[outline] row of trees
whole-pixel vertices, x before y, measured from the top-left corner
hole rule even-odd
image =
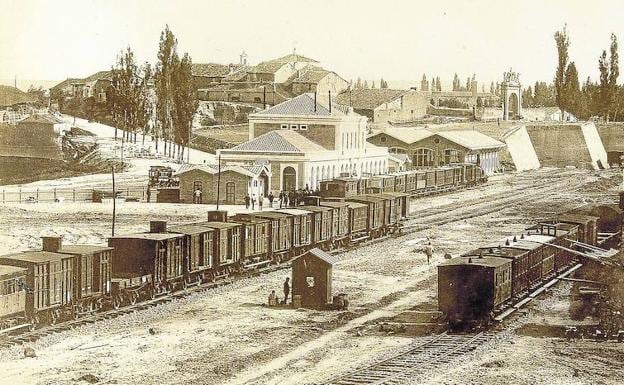
[[[538,81],[532,86],[530,85],[522,90],[522,103],[523,107],[552,107],[556,106],[555,93],[555,85]]]
[[[439,76],[433,77],[432,75],[431,80],[431,85],[429,82],[425,74],[424,73],[421,82],[421,88],[420,86],[421,91],[442,91],[442,89]]]
[[[111,72],[112,81],[107,97],[107,103],[115,128],[115,138],[117,138],[117,127],[124,129],[122,139],[135,142],[139,129],[144,135],[149,135],[155,140],[157,152],[159,150],[159,141],[163,140],[163,152],[171,157],[184,158],[184,146],[188,146],[190,141],[193,118],[198,106],[195,87],[191,71],[192,61],[187,52],[180,58],[177,52],[177,40],[167,25],[161,34],[156,64],[154,70],[148,62],[140,66],[136,64],[134,53],[129,47],[118,56],[117,61]]]
[[[603,50],[598,59],[599,81],[594,83],[589,76],[581,87],[579,80],[578,72],[574,61],[570,61],[569,54],[570,41],[567,29],[565,25],[562,30],[555,32],[554,37],[557,49],[558,61],[554,81],[554,88],[556,104],[561,110],[569,112],[582,119],[588,119],[594,116],[598,116],[606,120],[623,120],[622,112],[624,108],[624,88],[616,83],[619,76],[619,65],[618,44],[616,35],[611,33],[609,50]]]
[[[358,77],[353,85],[354,90],[355,89],[373,89],[377,88],[376,85],[375,81],[373,80],[370,86],[367,80],[363,80],[359,77]],[[388,83],[382,78],[381,77],[379,84],[379,88],[383,89],[387,89],[388,87]]]

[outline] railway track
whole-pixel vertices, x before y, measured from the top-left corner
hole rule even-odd
[[[550,186],[552,181],[545,182],[532,188],[538,187],[538,192],[519,196],[517,190],[500,193],[485,197],[488,201],[473,203],[465,201],[423,211],[425,215],[420,215],[416,218],[407,221],[403,227],[404,231],[397,236],[401,236],[430,227],[489,214],[519,202],[529,202],[545,198],[545,194],[556,191],[558,192],[572,190],[581,186],[577,175],[566,177],[560,177],[567,182],[577,179],[577,184],[571,187],[568,182],[565,189],[558,185]],[[286,263],[278,265],[272,265],[259,269],[249,271],[245,274],[228,278],[218,281],[190,287],[186,289],[153,299],[124,307],[85,315],[76,320],[71,320],[29,331],[19,333],[15,331],[8,335],[0,336],[0,348],[36,341],[45,336],[84,325],[95,323],[101,320],[114,318],[122,315],[139,311],[184,297],[200,291],[204,291],[232,283],[237,280],[244,279],[249,276],[262,274],[288,268],[291,264]],[[366,245],[374,244],[385,241],[390,236],[385,236],[363,242]],[[334,254],[340,254],[348,251],[353,248],[344,248],[330,251]]]
[[[407,383],[417,383],[434,370],[451,363],[456,359],[474,350],[485,343],[493,339],[497,334],[493,332],[482,332],[474,334],[451,334],[444,332],[410,346],[406,350],[364,367],[355,370],[349,373],[329,380],[325,385],[391,385]]]

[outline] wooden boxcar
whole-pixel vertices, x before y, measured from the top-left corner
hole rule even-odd
[[[6,266],[0,265],[0,331],[15,325],[21,319],[25,317],[27,290],[26,280],[27,270],[26,268],[11,266]]]
[[[406,192],[407,176],[411,173],[407,172],[399,172],[392,174],[396,178],[394,179],[395,183],[393,191],[398,192]]]
[[[411,194],[416,192],[417,189],[418,179],[419,172],[410,171],[406,172],[405,187],[405,192]]]
[[[368,219],[369,205],[367,204],[351,201],[347,202],[349,209],[349,218],[350,240],[352,242],[357,242],[368,238]]]
[[[287,259],[292,246],[292,235],[294,219],[293,216],[282,212],[278,210],[279,211],[269,211],[256,213],[257,217],[266,219],[270,221],[269,234],[269,244],[272,260],[277,263]]]
[[[196,224],[182,224],[168,227],[169,232],[183,235],[183,243],[182,247],[183,253],[183,270],[186,283],[198,283],[213,280],[214,276],[212,269],[213,267],[214,245],[213,247],[214,230],[210,228]]]
[[[410,195],[406,193],[394,192],[388,193],[380,194],[381,197],[392,200],[396,209],[392,215],[396,217],[396,222],[397,222],[408,217],[410,208]]]
[[[430,169],[425,171],[425,189],[428,190],[432,190],[436,189],[437,185],[436,184],[436,171],[432,169]]]
[[[76,306],[75,313],[79,313],[86,312],[102,308],[104,296],[109,299],[112,291],[111,283],[112,275],[112,264],[114,249],[111,247],[92,245],[63,245],[55,252],[71,255],[74,257],[74,306]],[[44,250],[46,250],[45,241],[44,242]]]
[[[7,255],[0,257],[0,265],[19,267],[27,270],[25,282],[27,288],[25,312],[27,318],[33,326],[41,322],[54,323],[67,313],[73,311],[72,300],[74,292],[73,280],[74,257],[70,255],[43,251],[28,251],[25,252]]]
[[[373,237],[381,235],[384,225],[384,217],[385,201],[383,198],[366,195],[349,198],[347,201],[365,204],[368,206],[367,219],[367,232],[369,236]]]
[[[395,186],[395,175],[389,175],[385,174],[383,175],[379,175],[371,176],[368,180],[366,188],[366,193],[371,193],[394,192]]]
[[[441,263],[438,267],[438,298],[439,308],[447,317],[452,327],[463,326],[471,326],[480,320],[487,318],[492,311],[499,307],[511,297],[512,262],[508,259],[496,257],[480,256],[476,257],[458,257]]]
[[[294,254],[298,255],[310,248],[312,240],[312,228],[313,212],[296,208],[289,208],[285,209],[281,209],[277,212],[292,215],[292,246],[294,250]]]
[[[597,245],[597,239],[598,217],[579,214],[569,213],[558,215],[557,220],[564,223],[568,223],[575,224],[579,226],[578,231],[579,237],[579,241],[591,245]]]
[[[306,205],[299,208],[313,212],[312,227],[311,225],[312,244],[319,248],[327,250],[331,244],[333,237],[332,229],[333,223],[332,224],[333,209],[330,207]]]
[[[242,249],[242,224],[237,223],[209,221],[198,223],[201,225],[214,230],[212,243],[213,247],[214,264],[215,278],[225,277],[240,269],[241,265]]]
[[[464,254],[466,256],[478,257],[481,255],[488,257],[498,257],[511,260],[512,264],[512,289],[511,293],[513,298],[520,298],[528,291],[529,285],[528,275],[529,267],[529,262],[528,253],[524,250],[496,246],[482,248],[475,251]]]
[[[322,198],[331,197],[348,197],[357,195],[360,193],[359,190],[360,179],[356,178],[335,178],[335,179],[323,181],[320,182],[320,194]]]
[[[270,263],[269,235],[270,231],[270,220],[258,217],[253,214],[237,214],[230,219],[233,222],[242,224],[242,242],[243,248],[242,253],[243,257],[241,263],[244,269],[251,269],[261,267]]]
[[[158,228],[153,221],[151,227],[151,232],[116,236],[109,238],[108,245],[115,248],[112,261],[112,278],[114,299],[113,303],[116,308],[126,301],[133,303],[140,299],[153,297],[155,295],[169,292],[184,282],[184,271],[183,252],[184,234],[166,233],[166,224],[158,221]]]
[[[345,202],[329,201],[321,201],[320,204],[322,206],[332,208],[332,229],[333,239],[334,243],[339,244],[343,243],[344,239],[345,241],[349,235],[349,204]]]

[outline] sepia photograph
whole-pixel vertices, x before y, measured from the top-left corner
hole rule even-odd
[[[560,0],[505,2],[490,0],[315,0],[0,0],[0,385],[621,385],[624,377],[624,70],[620,75],[619,56],[624,35],[624,2],[616,0]]]

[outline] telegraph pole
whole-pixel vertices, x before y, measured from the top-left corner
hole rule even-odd
[[[220,192],[220,186],[221,166],[221,155],[219,152],[218,159],[218,169],[217,188],[217,202],[216,209],[219,210]]]
[[[115,178],[115,173],[114,166],[111,166],[112,175],[112,179],[113,199],[113,204],[112,225],[112,236],[116,235],[115,234],[115,230],[116,210],[116,199]]]

